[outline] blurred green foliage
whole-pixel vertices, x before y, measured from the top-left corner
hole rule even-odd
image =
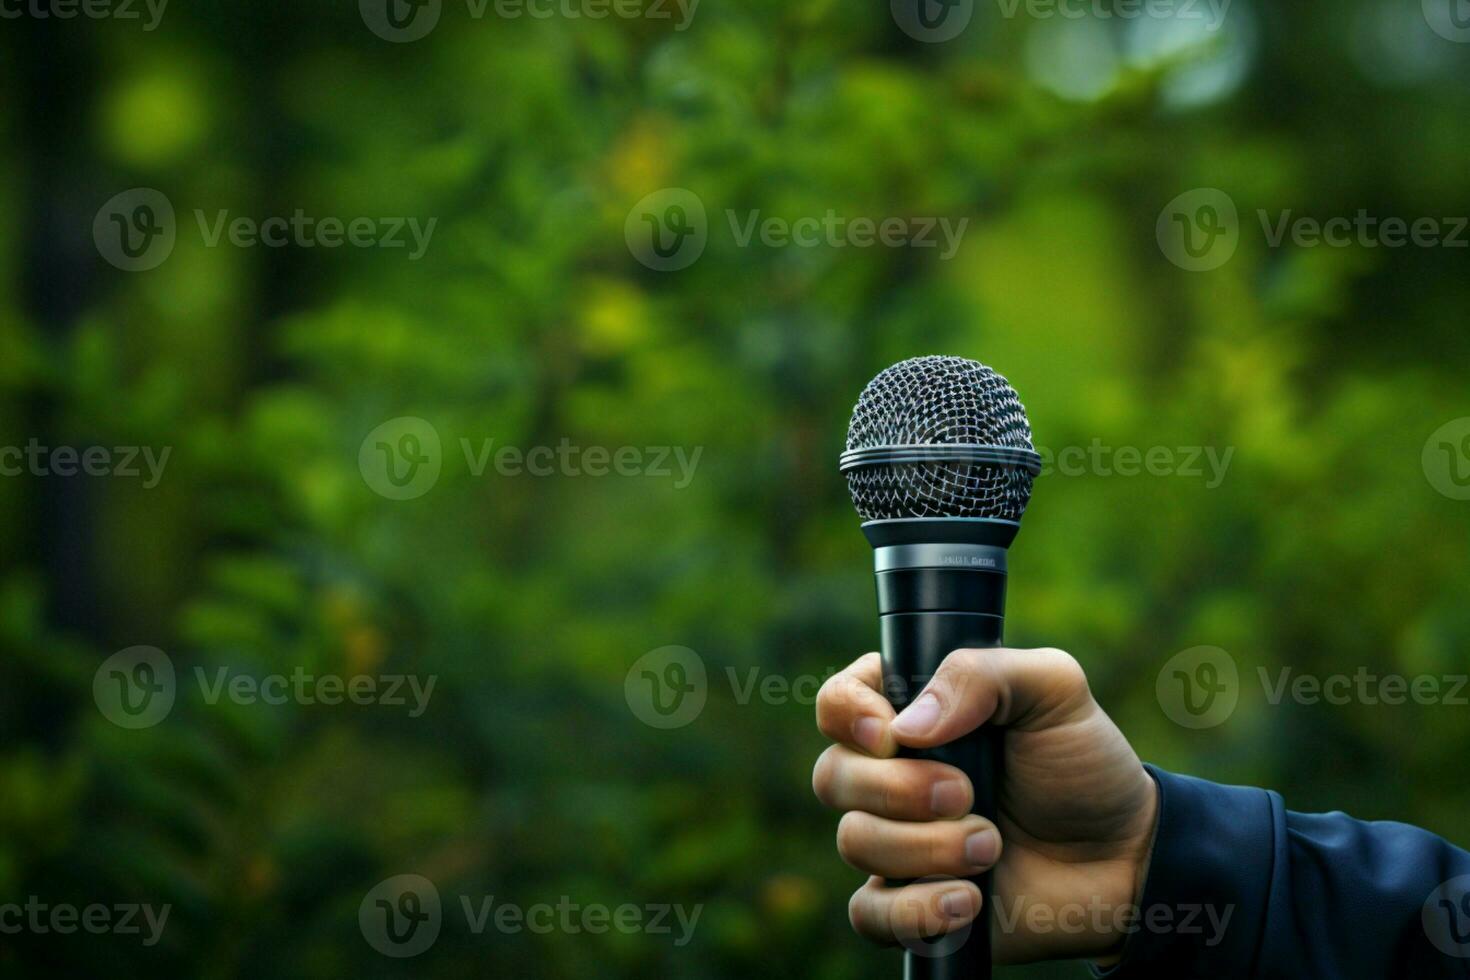
[[[1005,17],[989,3],[956,41],[923,45],[897,30],[885,4],[704,0],[686,32],[654,19],[476,18],[452,1],[427,39],[392,45],[367,30],[353,3],[267,1],[170,6],[154,32],[120,21],[7,20],[1,40],[0,443],[173,447],[165,479],[0,478],[0,901],[170,903],[174,912],[156,948],[124,936],[0,936],[4,974],[224,977],[895,977],[899,961],[848,933],[845,897],[862,879],[840,863],[808,776],[820,747],[808,698],[742,703],[728,676],[822,677],[876,643],[869,556],[834,465],[853,398],[878,368],[916,353],[953,352],[992,363],[1021,390],[1041,446],[1231,447],[1225,480],[1093,475],[1042,479],[1013,555],[1010,642],[1069,648],[1087,665],[1098,697],[1149,760],[1211,778],[1281,787],[1295,809],[1341,808],[1470,841],[1470,787],[1461,776],[1470,708],[1266,704],[1255,671],[1443,673],[1466,670],[1469,506],[1434,491],[1419,462],[1428,434],[1469,411],[1464,251],[1269,247],[1254,214],[1465,216],[1467,49],[1427,32],[1414,3],[1233,4],[1219,33],[1178,41],[1122,19]],[[221,665],[249,673],[408,673],[439,678],[430,708],[208,705],[187,680]],[[192,214],[287,215],[437,217],[433,244],[418,262],[399,250],[208,247]],[[691,944],[656,935],[471,934],[457,910],[461,894],[515,902],[703,904]],[[969,217],[960,253],[945,263],[930,249],[739,246],[725,214]],[[695,479],[475,476],[458,445],[553,445],[703,447]],[[1246,678],[1240,707],[1224,726],[1195,733],[1169,723],[1153,693],[1162,662],[1197,643],[1228,649]],[[92,702],[93,673],[106,655],[140,643],[167,650],[182,677],[178,705],[162,725],[134,732],[111,725]],[[376,882],[401,872],[427,875],[446,899],[445,932],[415,960],[385,959],[363,942],[357,906]],[[101,202],[135,185],[162,189],[178,210],[178,245],[158,269],[121,273],[99,258],[90,231]],[[1221,187],[1241,208],[1240,250],[1220,269],[1190,274],[1160,254],[1154,223],[1167,201],[1194,187]],[[643,653],[669,643],[692,647],[710,669],[709,704],[689,726],[666,732],[641,724],[624,699],[624,676]],[[684,271],[654,273],[629,254],[623,225],[634,202],[666,186],[692,189],[710,210],[708,250]],[[426,497],[398,502],[374,494],[357,468],[365,434],[398,415],[429,419],[444,441],[443,474]],[[1039,966],[1014,975],[1075,976],[1078,967]]]

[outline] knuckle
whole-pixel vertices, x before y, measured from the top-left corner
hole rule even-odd
[[[986,670],[986,650],[967,647],[954,651],[944,662],[939,669],[947,681],[956,687],[966,685]]]
[[[923,926],[927,917],[927,890],[923,884],[913,884],[902,889],[894,896],[888,913],[889,925],[895,935],[906,936],[915,936],[924,932]]]
[[[964,834],[955,832],[961,824],[954,824],[954,830],[935,823],[935,829],[925,835],[925,864],[931,874],[940,874],[955,867],[964,868]]]
[[[853,678],[844,674],[838,674],[827,680],[819,690],[817,702],[817,720],[819,729],[830,737],[838,738],[842,735],[839,729],[844,718],[850,715],[857,698],[857,693],[853,686],[859,683]]]
[[[862,849],[862,841],[866,835],[864,826],[865,820],[864,815],[857,811],[846,812],[839,822],[836,834],[836,844],[839,855],[850,865],[854,864]]]
[[[849,900],[848,915],[850,926],[859,936],[870,937],[874,934],[870,931],[871,904],[866,886],[854,892]]]
[[[989,651],[976,648],[962,648],[953,652],[946,661],[952,664],[952,672],[964,674],[974,673],[982,669],[986,657]]]
[[[839,684],[843,674],[839,673],[826,679],[819,688],[816,702],[819,714],[825,708],[833,703],[835,687]]]
[[[1068,652],[1054,648],[1047,648],[1041,652],[1051,661],[1051,669],[1058,685],[1069,694],[1081,694],[1089,692],[1089,686],[1085,670],[1077,659]]]
[[[890,816],[904,814],[912,809],[910,802],[911,795],[900,781],[894,780],[884,781],[880,788],[879,795],[880,807],[883,813]]]
[[[925,863],[930,873],[944,873],[953,868],[965,868],[964,851],[965,832],[970,828],[971,821],[951,822],[932,823],[930,830],[924,836]]]
[[[824,805],[833,806],[838,778],[837,769],[839,764],[836,758],[837,746],[830,746],[819,755],[813,769],[812,782],[814,795]]]
[[[970,648],[964,648],[952,652],[941,666],[936,678],[957,697],[961,696],[989,670],[986,651]]]
[[[888,814],[898,816],[929,816],[931,809],[930,804],[932,777],[926,770],[904,765],[901,769],[895,766],[893,776],[883,783],[883,804]]]

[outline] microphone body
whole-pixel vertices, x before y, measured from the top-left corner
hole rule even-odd
[[[924,688],[948,653],[961,648],[993,648],[1002,644],[1006,579],[1006,550],[1020,527],[1013,521],[971,518],[915,518],[866,522],[862,530],[874,548],[885,693],[896,710],[901,710]],[[934,939],[906,942],[905,980],[974,980],[991,976],[991,872],[972,878],[985,898],[981,913],[970,927]],[[997,822],[997,794],[1003,767],[1003,731],[987,725],[953,742],[925,750],[902,749],[903,757],[930,759],[951,765],[966,773],[974,788],[973,812]]]

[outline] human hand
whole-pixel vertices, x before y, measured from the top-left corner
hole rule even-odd
[[[818,758],[812,784],[820,801],[844,812],[837,831],[838,850],[849,864],[874,876],[853,894],[848,911],[855,931],[885,945],[945,934],[970,923],[980,913],[980,889],[963,879],[995,866],[991,943],[997,963],[1085,957],[1106,961],[1118,955],[1124,938],[1119,912],[1137,903],[1150,852],[1157,805],[1157,788],[1122,733],[1093,699],[1083,669],[1062,650],[960,649],[950,654],[918,697],[898,717],[884,696],[881,660],[876,652],[864,656],[824,684],[817,701],[818,728],[836,743]],[[985,723],[1004,727],[1004,773],[999,798],[998,828],[970,811],[974,792],[964,772],[935,761],[894,758],[900,747],[927,748],[948,743]],[[915,879],[951,875],[956,879],[888,887],[883,878]]]

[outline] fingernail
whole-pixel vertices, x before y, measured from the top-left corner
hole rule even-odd
[[[854,739],[864,749],[875,754],[881,750],[883,739],[883,723],[876,717],[864,717],[857,720],[853,727]]]
[[[998,856],[1000,843],[998,835],[995,830],[988,828],[968,836],[965,842],[965,857],[971,866],[983,868],[988,867],[995,863]]]
[[[969,794],[963,782],[956,780],[946,780],[934,785],[931,795],[931,808],[936,815],[948,817],[959,816],[967,812],[969,807]]]
[[[939,905],[941,913],[950,919],[961,920],[972,918],[976,914],[975,897],[971,890],[962,888],[948,891],[941,896]]]
[[[892,724],[893,730],[898,734],[909,737],[919,737],[933,729],[940,719],[941,707],[939,700],[931,693],[925,693],[901,712]]]

